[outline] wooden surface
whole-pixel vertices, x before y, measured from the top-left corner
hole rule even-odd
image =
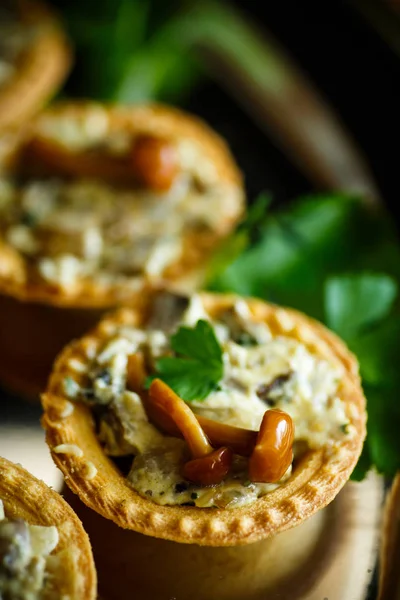
[[[35,426],[30,425],[22,426],[16,423],[6,424],[2,424],[0,419],[0,456],[8,459],[13,462],[20,464],[37,478],[42,480],[48,485],[57,491],[60,491],[62,486],[62,475],[53,462],[46,444],[44,432],[40,427],[39,423]]]

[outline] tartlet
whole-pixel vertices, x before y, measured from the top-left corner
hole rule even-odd
[[[0,563],[0,593],[11,593],[11,597],[20,597],[39,598],[43,600],[90,600],[96,598],[96,574],[89,539],[78,518],[62,497],[30,474],[20,466],[0,457]],[[17,584],[24,588],[24,593],[17,589]],[[28,586],[30,595],[23,586]]]
[[[124,308],[103,320],[91,334],[69,345],[57,359],[46,392],[42,397],[44,414],[42,422],[53,458],[66,477],[67,484],[87,506],[122,527],[144,534],[178,542],[214,546],[240,545],[264,539],[300,523],[332,500],[348,479],[361,451],[365,432],[365,403],[355,358],[338,337],[317,322],[296,311],[271,305],[258,300],[203,293],[188,298],[161,292],[154,292],[133,308]],[[214,448],[218,448],[217,437],[206,426],[207,418],[244,430],[245,442],[243,446],[225,440],[224,445],[230,447],[235,456],[229,472],[221,482],[208,487],[194,483],[180,469],[188,460],[187,445],[168,430],[170,424],[157,421],[149,408],[149,394],[131,371],[131,357],[143,353],[146,358],[146,368],[151,376],[160,356],[171,355],[171,333],[182,325],[196,327],[204,319],[213,327],[223,351],[224,374],[217,387],[204,400],[189,403]],[[270,482],[248,481],[246,457],[253,456],[259,425],[271,408],[283,410],[291,415],[295,428],[295,459],[283,475]],[[131,464],[126,472],[119,461],[121,456]]]
[[[225,143],[201,121],[178,110],[163,106],[108,107],[88,102],[57,105],[42,113],[32,126],[29,139],[21,150],[12,173],[0,179],[0,313],[5,316],[1,328],[0,345],[7,349],[1,377],[14,388],[20,379],[25,381],[25,387],[41,388],[56,353],[71,339],[95,324],[104,310],[122,303],[162,280],[181,287],[198,285],[210,255],[237,224],[245,207],[241,175]],[[22,377],[10,379],[10,363],[18,361],[24,373]]]
[[[0,135],[10,128],[20,128],[22,123],[32,117],[57,90],[65,78],[71,62],[71,51],[65,35],[57,19],[45,5],[35,0],[7,0],[0,5]]]

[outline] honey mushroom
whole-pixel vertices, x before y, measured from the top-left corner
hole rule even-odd
[[[194,459],[186,463],[183,470],[183,475],[188,479],[201,485],[213,485],[221,482],[228,473],[232,463],[233,453],[230,448],[224,447],[214,450],[202,428],[191,409],[187,405],[169,386],[159,379],[154,379],[149,390],[149,402],[154,405],[160,406],[167,411],[182,433]]]
[[[179,173],[179,169],[177,151],[174,145],[166,139],[150,134],[139,134],[133,141],[131,149],[126,157],[113,156],[99,151],[93,151],[89,154],[80,153],[74,154],[68,152],[59,144],[38,138],[32,140],[28,146],[28,154],[31,160],[36,158],[48,165],[56,172],[84,177],[98,177],[114,181],[135,182],[155,192],[165,192],[170,189]]]
[[[249,460],[249,477],[252,482],[269,482],[273,483],[279,481],[283,476],[291,464],[293,459],[294,425],[290,416],[283,411],[275,409],[271,409],[265,412],[260,428],[256,444]]]
[[[141,184],[143,184],[153,190],[162,192],[170,189],[178,172],[178,164],[176,150],[168,141],[154,136],[146,135],[142,135],[137,138],[131,152],[131,164],[135,175]]]
[[[211,453],[213,449],[193,412],[189,407],[169,386],[159,379],[154,379],[151,384],[149,391],[149,401],[151,404],[160,405],[163,409],[169,413],[171,418],[176,424],[183,435],[193,457],[198,458],[204,457]]]
[[[282,410],[272,409],[265,412],[258,434],[253,431],[226,425],[195,415],[187,405],[169,386],[159,379],[152,380],[148,394],[143,390],[146,374],[143,354],[137,353],[128,358],[128,382],[131,388],[142,395],[150,418],[159,427],[174,436],[181,434],[189,446],[193,459],[184,465],[183,475],[189,480],[202,485],[211,485],[220,483],[229,471],[233,458],[233,451],[249,457],[249,479],[254,482],[275,483],[281,479],[291,464],[293,459],[294,426],[291,417]],[[210,442],[219,448],[214,450]]]

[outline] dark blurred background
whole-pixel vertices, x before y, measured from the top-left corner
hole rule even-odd
[[[266,27],[307,73],[331,104],[364,153],[385,200],[395,212],[398,200],[400,84],[400,20],[395,9],[391,9],[382,2],[371,2],[364,0],[358,2],[281,0],[277,2],[266,2],[235,0],[234,4],[246,13],[262,27]],[[237,157],[247,174],[247,183],[251,196],[270,186],[280,198],[286,199],[309,190],[311,182],[300,173],[271,140],[267,139],[248,116],[215,84],[205,83],[189,98],[188,107],[201,113],[230,140]],[[365,8],[371,4],[377,6],[380,18]],[[398,36],[398,53],[391,42]]]
[[[400,86],[400,57],[388,43],[388,36],[383,37],[361,9],[362,3],[366,6],[369,1],[357,3],[283,0],[279,2],[265,3],[254,1],[246,2],[242,0],[236,3],[267,25],[269,29],[290,52],[295,59],[309,74],[321,91],[334,107],[345,125],[355,138],[367,157],[370,165],[385,199],[394,209],[398,201],[398,161]],[[303,191],[307,184],[271,145],[267,155],[272,166],[276,164],[277,184],[288,196]],[[390,15],[397,26],[397,33],[400,45],[400,23],[394,14]],[[389,14],[382,5],[383,14]]]
[[[373,21],[373,14],[366,11],[369,0],[356,2],[307,2],[283,1],[274,3],[259,14],[268,24],[270,29],[291,52],[312,77],[320,89],[331,102],[347,128],[351,132],[366,155],[384,197],[392,208],[396,209],[398,198],[398,157],[400,90],[399,82],[400,68],[400,56],[389,42],[393,37],[378,18]],[[376,2],[375,5],[381,4],[381,19],[391,21],[400,44],[400,21],[395,11],[384,6],[384,2]],[[257,15],[257,2],[242,3],[251,5],[252,14]]]

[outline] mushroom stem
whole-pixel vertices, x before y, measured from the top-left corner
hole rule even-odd
[[[143,389],[144,383],[147,375],[145,366],[144,357],[141,352],[137,352],[128,356],[127,373],[127,384],[129,388],[136,393],[141,394]]]
[[[127,381],[129,388],[140,395],[144,404],[149,419],[160,429],[169,435],[182,438],[183,434],[171,416],[170,412],[161,405],[149,401],[149,393],[143,388],[147,373],[145,369],[143,353],[137,353],[129,356],[128,361],[128,370]],[[208,439],[210,443],[213,447],[229,447],[237,454],[244,456],[250,456],[256,443],[258,432],[221,423],[198,415],[194,415]]]
[[[209,442],[206,435],[191,409],[187,405],[169,386],[159,379],[154,379],[150,386],[148,399],[150,404],[160,407],[169,414],[172,419],[181,432],[194,458],[200,458],[213,452],[213,448]]]

